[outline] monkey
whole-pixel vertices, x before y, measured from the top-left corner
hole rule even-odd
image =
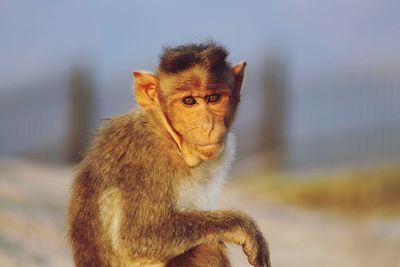
[[[233,243],[241,246],[251,265],[271,267],[270,256],[267,242],[256,223],[251,217],[242,212],[234,210],[218,210],[215,206],[219,191],[234,154],[234,143],[231,128],[240,99],[240,93],[244,77],[245,61],[232,66],[227,59],[228,51],[221,45],[211,41],[203,43],[185,44],[174,47],[164,47],[156,72],[138,71],[133,72],[135,94],[138,107],[127,113],[109,119],[99,131],[94,141],[87,151],[77,170],[73,184],[67,214],[67,233],[76,267],[185,266],[231,266],[225,244]]]

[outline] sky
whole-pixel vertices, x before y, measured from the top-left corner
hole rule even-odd
[[[327,1],[311,0],[299,1],[295,0],[265,1],[185,1],[181,0],[161,1],[134,1],[130,0],[112,1],[91,0],[87,1],[23,1],[1,0],[0,5],[0,88],[20,82],[21,76],[27,79],[47,75],[42,72],[56,72],[75,61],[83,59],[89,61],[99,69],[102,79],[108,80],[116,74],[129,69],[144,68],[152,68],[156,66],[158,54],[162,46],[202,40],[213,38],[229,47],[232,61],[239,61],[245,58],[254,61],[262,54],[277,50],[284,51],[291,63],[294,77],[302,77],[325,65],[356,64],[362,65],[370,61],[396,62],[400,60],[400,53],[394,53],[400,45],[400,17],[398,13],[400,2],[396,0],[349,0]]]

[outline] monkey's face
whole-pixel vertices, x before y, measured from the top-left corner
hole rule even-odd
[[[164,126],[174,139],[184,155],[192,155],[203,160],[208,160],[217,157],[223,149],[226,137],[239,101],[240,91],[242,83],[244,70],[246,63],[242,63],[217,73],[209,71],[200,66],[196,66],[178,73],[158,73],[157,76],[151,73],[142,71],[134,72],[136,98],[139,105],[146,109],[156,110],[159,115]],[[198,160],[190,160],[192,166],[198,164]]]
[[[198,156],[204,160],[213,159],[223,150],[226,136],[234,114],[236,104],[233,98],[234,96],[232,89],[233,81],[232,77],[228,74],[216,76],[198,67],[186,71],[172,76],[165,76],[160,79],[160,87],[163,94],[161,98],[167,118],[172,128],[179,136],[183,144],[190,147]]]

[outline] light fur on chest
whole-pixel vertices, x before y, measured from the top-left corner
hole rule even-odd
[[[218,198],[229,169],[234,157],[235,149],[234,136],[230,133],[227,138],[226,145],[223,153],[220,158],[209,162],[203,162],[200,166],[193,168],[191,176],[181,182],[178,188],[177,197],[177,209],[180,210],[190,209],[207,210],[213,210],[217,209]]]
[[[234,138],[230,133],[223,154],[218,160],[207,162],[194,169],[191,176],[180,184],[177,194],[178,194],[177,205],[178,210],[192,209],[205,210],[212,210],[217,208],[216,206],[221,188],[223,186],[227,172],[234,157],[234,151],[235,147]],[[109,237],[111,242],[112,248],[115,255],[111,259],[111,266],[131,267],[132,266],[146,266],[150,267],[160,266],[164,266],[164,263],[153,260],[139,259],[133,260],[129,258],[127,253],[121,243],[120,236],[120,231],[122,211],[122,198],[121,193],[118,188],[110,188],[101,195],[98,202],[99,208],[99,213],[102,229],[105,235]]]

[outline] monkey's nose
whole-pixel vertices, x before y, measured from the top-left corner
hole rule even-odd
[[[210,124],[208,125],[207,125],[203,127],[201,127],[201,130],[208,140],[209,144],[211,141],[211,134],[214,128],[214,125]]]
[[[214,121],[212,118],[208,120],[204,123],[203,127],[201,127],[202,131],[210,138],[211,132],[213,131],[214,127]]]

